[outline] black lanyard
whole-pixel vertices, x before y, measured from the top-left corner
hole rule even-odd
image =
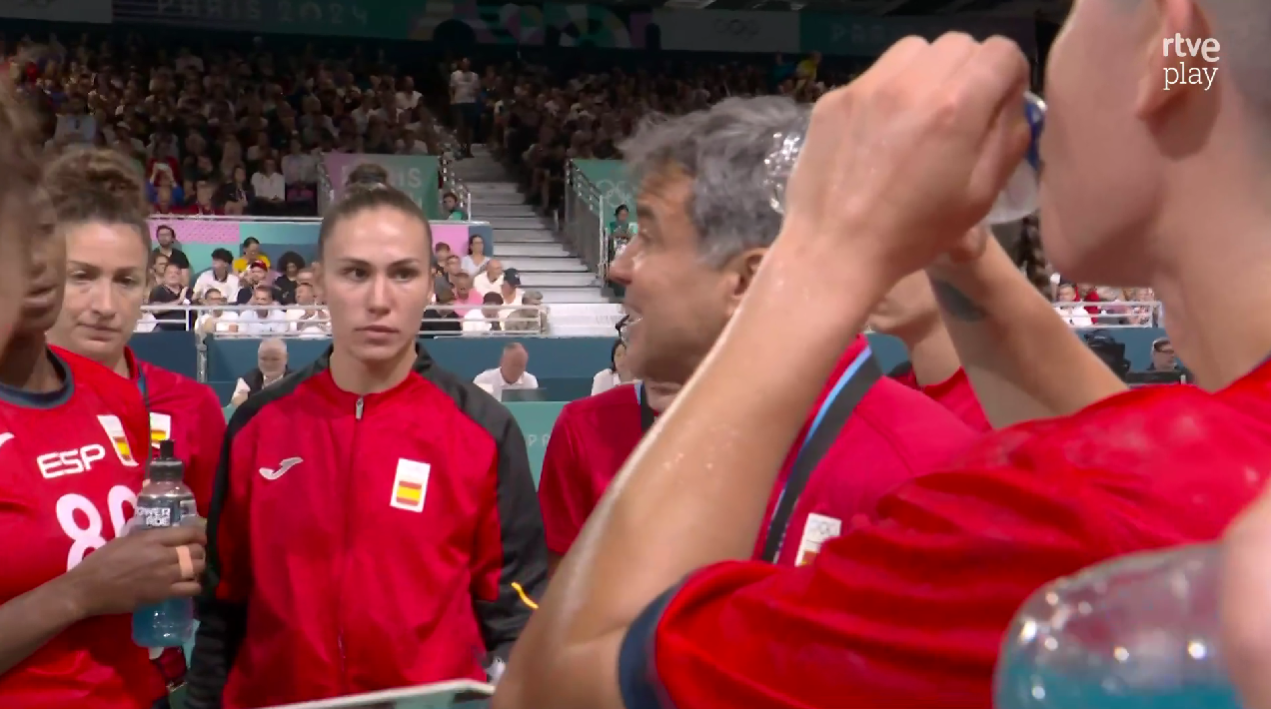
[[[635,394],[640,407],[641,427],[643,432],[647,433],[651,428],[655,422],[657,414],[652,408],[643,381],[635,385]]]

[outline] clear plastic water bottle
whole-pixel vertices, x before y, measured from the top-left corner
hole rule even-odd
[[[1047,585],[1025,603],[1008,630],[995,675],[994,704],[995,709],[1240,709],[1238,697],[1226,674],[1219,644],[1218,592],[1221,546],[1198,545],[1116,559]]]
[[[1025,115],[1031,131],[1031,142],[1024,161],[1017,167],[993,206],[985,221],[988,226],[1016,222],[1038,210],[1041,165],[1039,143],[1047,110],[1045,101],[1029,91],[1025,96]],[[805,122],[774,135],[774,146],[765,161],[771,195],[771,205],[778,213],[785,214],[785,186],[801,151],[808,126]]]
[[[142,534],[147,530],[188,524],[197,520],[197,511],[193,492],[183,483],[184,465],[175,457],[173,441],[167,440],[160,444],[158,455],[153,458],[148,469],[148,477],[139,494],[131,534]],[[133,615],[133,639],[138,645],[149,648],[180,647],[193,638],[194,626],[193,601],[188,598],[176,598],[137,608]]]

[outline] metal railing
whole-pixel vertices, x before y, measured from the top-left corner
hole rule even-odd
[[[605,211],[604,197],[587,176],[570,160],[566,173],[564,234],[568,245],[595,275],[604,278],[607,273],[610,257],[603,215]]]
[[[319,159],[317,163],[318,178],[317,189],[317,209],[319,215],[323,215],[332,203],[336,202],[336,197],[335,188],[325,164],[325,160]]]
[[[248,321],[241,321],[239,317],[242,313],[261,310],[260,306],[246,305],[181,305],[143,305],[143,315],[134,332],[143,333],[158,331],[192,331],[217,337],[248,337],[321,338],[330,336],[330,318],[325,306],[271,306],[265,318],[255,317]],[[550,333],[548,305],[481,306],[432,305],[421,320],[419,334],[430,336],[544,336]],[[480,317],[463,317],[474,311],[478,312]],[[314,313],[311,317],[300,318],[301,313]],[[493,317],[487,311],[498,311]]]
[[[474,219],[472,197],[470,190],[464,182],[457,175],[454,169],[455,162],[452,156],[448,153],[440,158],[439,180],[442,193],[453,192],[459,200],[459,205],[468,220]]]

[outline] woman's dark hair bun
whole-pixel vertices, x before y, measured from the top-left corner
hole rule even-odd
[[[76,147],[63,152],[47,168],[45,181],[58,214],[59,221],[76,221],[99,220],[134,224],[139,222],[143,224],[149,212],[144,176],[136,163],[118,152],[109,149]]]

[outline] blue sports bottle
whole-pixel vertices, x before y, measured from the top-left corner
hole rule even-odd
[[[167,440],[160,443],[158,454],[151,461],[148,470],[148,477],[139,494],[131,534],[142,534],[148,530],[188,524],[197,520],[197,511],[193,492],[183,483],[184,465],[175,457],[173,441]],[[139,646],[151,648],[180,647],[193,638],[194,628],[193,600],[188,598],[174,598],[140,607],[134,611],[132,622],[133,639]]]
[[[1240,703],[1224,669],[1222,648],[1219,642],[1218,589],[1221,546],[1198,545],[1121,557],[1044,586],[1025,603],[1008,629],[996,669],[993,706],[997,709],[1239,709]]]

